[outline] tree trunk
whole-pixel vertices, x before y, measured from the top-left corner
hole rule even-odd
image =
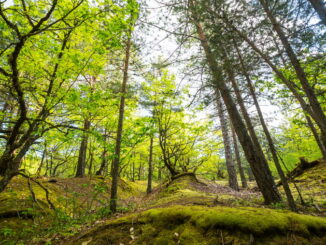
[[[161,181],[162,179],[162,168],[160,165],[158,168],[158,180]]]
[[[324,158],[326,159],[326,149],[324,145],[320,139],[320,137],[310,117],[306,115],[305,114],[306,121],[307,119],[308,126],[312,132],[316,141],[321,152]]]
[[[108,172],[104,170],[107,169],[108,162],[107,155],[107,150],[105,146],[103,149],[101,158],[102,158],[101,164],[99,169],[96,171],[96,175],[100,176],[101,175],[106,175],[107,173]]]
[[[150,138],[149,154],[148,167],[148,175],[147,190],[147,194],[151,193],[152,191],[152,184],[153,168],[153,135],[151,135]]]
[[[248,88],[249,88],[252,97],[262,126],[268,142],[269,148],[271,152],[272,156],[274,162],[279,175],[287,198],[288,204],[291,210],[296,212],[297,210],[294,199],[291,192],[287,179],[283,171],[277,155],[277,151],[267,126],[260,107],[256,94],[255,89],[250,78],[248,73],[247,72],[241,55],[239,51],[236,46],[238,55],[241,65],[242,71],[246,79]]]
[[[90,128],[90,122],[86,117],[84,120],[83,134],[80,146],[78,160],[76,173],[75,177],[84,177],[85,173],[86,162],[86,158],[88,139],[88,131]]]
[[[138,181],[142,180],[141,179],[142,173],[142,158],[140,153],[139,157],[139,161],[138,174]]]
[[[96,173],[96,175],[107,175],[108,167],[108,152],[107,145],[108,141],[107,139],[109,135],[107,135],[107,133],[106,128],[103,136],[104,144],[102,154],[102,158],[101,165],[99,169]]]
[[[88,175],[91,176],[92,176],[93,171],[92,173],[92,171],[94,158],[94,154],[92,149],[90,149],[89,154],[90,155],[89,158],[89,162]]]
[[[44,176],[47,177],[48,175],[49,167],[49,163],[48,158],[45,159],[46,165],[46,170]]]
[[[256,154],[259,154],[262,159],[267,163],[267,161],[264,154],[261,146],[255,131],[248,112],[244,103],[240,90],[236,81],[235,78],[233,71],[229,68],[229,64],[227,62],[225,65],[228,76],[231,83],[236,96],[237,101],[246,124],[250,135],[252,140],[254,144]]]
[[[35,142],[36,138],[32,137],[26,138],[26,142],[22,147],[18,153],[14,155],[14,152],[6,151],[3,153],[0,159],[0,163],[3,162],[7,162],[7,166],[8,166],[3,175],[3,177],[0,181],[0,193],[2,192],[9,183],[11,179],[19,173],[19,168],[21,165],[22,160],[26,153],[34,142]]]
[[[320,18],[321,19],[323,24],[326,25],[326,11],[325,2],[324,4],[323,0],[309,0],[309,1],[315,10],[318,14]]]
[[[198,20],[196,14],[196,9],[193,2],[194,0],[189,1],[194,23],[197,29],[197,32],[202,46],[205,52],[207,61],[212,74],[213,80],[216,87],[218,88],[226,106],[231,120],[240,142],[242,146],[245,153],[247,159],[251,167],[257,183],[259,188],[263,195],[266,204],[269,204],[281,201],[281,198],[275,185],[275,183],[269,169],[266,161],[262,158],[260,154],[256,154],[255,146],[247,132],[246,128],[234,102],[229,90],[226,85],[222,78],[222,73],[219,68],[213,53],[212,52],[206,37]]]
[[[36,176],[40,176],[41,171],[44,164],[44,161],[47,154],[47,150],[46,141],[44,144],[44,149],[42,155],[41,162],[37,170],[36,175]]]
[[[229,178],[228,177],[229,182],[229,186],[233,189],[239,192],[239,188],[237,178],[236,171],[233,159],[232,158],[232,151],[229,132],[228,123],[226,118],[222,101],[218,91],[216,91],[216,99],[217,109],[220,121],[221,127],[224,146],[225,157],[226,161],[226,165]]]
[[[326,117],[319,102],[313,89],[310,85],[306,76],[305,72],[300,63],[290,43],[282,29],[279,23],[273,15],[268,6],[266,0],[259,0],[272,24],[282,43],[296,73],[297,77],[301,84],[304,92],[308,99],[309,103],[314,115],[316,122],[320,128],[322,133],[322,141],[325,146],[326,144]]]
[[[158,120],[159,130],[159,144],[162,152],[163,160],[165,166],[169,171],[172,177],[177,175],[179,174],[179,170],[178,172],[171,163],[171,161],[168,155],[167,138],[167,130],[166,128],[162,128],[161,122],[162,121]]]
[[[136,158],[135,160],[136,154],[134,151],[133,153],[132,168],[132,180],[134,183],[135,179],[135,162]]]
[[[10,161],[7,161],[8,165],[3,175],[3,177],[0,181],[0,193],[4,190],[9,183],[11,179],[19,173],[19,171],[18,170],[21,163],[21,159],[19,160],[9,159],[11,158],[9,155],[7,159]],[[7,156],[5,155],[3,155],[1,159],[3,161],[5,161]]]
[[[235,156],[239,171],[242,185],[243,188],[247,188],[248,186],[244,171],[242,165],[239,150],[237,141],[236,134],[233,127],[232,128],[232,135],[234,150]]]
[[[255,181],[255,177],[254,176],[251,168],[249,167],[247,167],[247,170],[249,181]]]
[[[51,153],[50,156],[50,177],[53,177],[53,169],[54,171],[53,164],[53,153]]]
[[[130,58],[131,40],[131,30],[130,32],[127,41],[127,42],[124,65],[123,75],[123,79],[121,89],[121,94],[119,110],[119,116],[118,123],[116,140],[115,153],[114,158],[112,162],[112,183],[111,188],[110,205],[110,209],[113,213],[116,212],[117,204],[117,194],[119,174],[120,161],[121,145],[123,126],[124,117],[125,99],[127,88],[128,76],[129,62]]]

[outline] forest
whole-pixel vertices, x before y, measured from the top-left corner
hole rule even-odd
[[[160,245],[181,244],[224,245],[265,244],[326,245],[326,4],[324,0],[8,0],[0,0],[0,245],[106,245],[149,244]]]

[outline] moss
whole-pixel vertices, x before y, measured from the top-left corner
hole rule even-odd
[[[237,208],[215,207],[187,206],[172,206],[174,207],[152,209],[140,213],[114,220],[102,225],[83,235],[80,239],[74,240],[66,244],[80,244],[91,237],[97,241],[100,237],[103,242],[106,238],[110,241],[115,237],[117,243],[130,236],[130,228],[133,227],[135,234],[135,244],[220,244],[222,238],[224,242],[232,242],[235,244],[247,244],[251,236],[255,237],[255,241],[261,242],[261,244],[281,244],[288,239],[289,234],[293,237],[299,238],[303,241],[308,241],[315,238],[316,244],[322,244],[323,239],[325,239],[326,223],[326,219],[318,217],[297,214],[285,211],[259,208]],[[106,244],[98,242],[93,244]]]
[[[129,181],[127,182],[130,187],[132,188],[134,193],[138,195],[140,195],[146,193],[147,187],[147,181],[145,180],[142,180],[138,181],[133,181],[135,182]],[[153,181],[152,186],[154,189],[157,185],[157,183],[155,182],[154,183]]]
[[[206,187],[204,183],[198,181],[195,175],[190,173],[185,173],[187,174],[182,174],[174,178],[171,182],[167,183],[160,188],[158,190],[146,204],[145,207],[162,207],[179,204],[180,205],[192,204],[203,205],[213,205],[214,200],[217,195],[206,190],[204,191],[199,188]]]
[[[290,182],[290,186],[295,199],[299,201],[299,196],[293,183],[294,181],[299,188],[301,193],[306,204],[311,204],[312,208],[312,211],[316,211],[314,205],[318,205],[322,212],[326,212],[326,205],[325,207],[326,199],[326,160],[320,160],[318,164],[311,168],[307,169],[299,176]],[[283,187],[279,187],[280,191],[284,194]]]
[[[48,233],[55,232],[60,227],[59,233],[64,233],[71,225],[72,217],[77,222],[87,222],[101,215],[102,210],[107,208],[110,194],[110,178],[55,178],[55,181],[49,182],[49,178],[38,178],[37,181],[41,183],[49,192],[49,198],[56,208],[58,212],[53,212],[49,207],[46,196],[46,192],[42,188],[32,181],[30,181],[33,190],[38,203],[33,202],[27,179],[21,176],[16,176],[10,183],[4,192],[0,193],[0,227],[9,227],[14,235],[11,239],[23,236],[22,230],[29,228],[33,229],[33,235],[25,233],[24,239],[30,240],[32,235],[34,237],[44,236]],[[128,181],[121,180],[119,183],[119,191],[120,203],[124,209],[137,196],[142,194],[137,185],[130,185]],[[25,222],[33,224],[33,226],[25,227]],[[43,228],[48,226],[48,230]],[[0,231],[0,241],[2,239]],[[106,216],[110,213],[105,213]]]
[[[195,227],[190,225],[186,225],[183,230],[179,235],[180,238],[179,239],[180,243],[185,244],[195,244],[201,241],[206,241],[204,233],[202,231]]]
[[[158,207],[170,205],[183,204],[187,204],[208,205],[212,205],[216,196],[215,194],[199,193],[199,192],[188,189],[181,189],[183,190],[179,190],[172,194],[166,195],[168,194],[162,195],[161,195],[148,203],[149,208],[150,207]]]

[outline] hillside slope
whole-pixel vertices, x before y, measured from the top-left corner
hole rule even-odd
[[[285,210],[285,204],[277,204],[267,207],[263,204],[261,194],[255,190],[243,190],[237,192],[228,187],[197,177],[193,174],[184,174],[177,176],[171,181],[157,185],[149,196],[145,194],[146,182],[133,182],[121,180],[119,184],[119,194],[121,199],[119,205],[119,212],[111,217],[108,207],[110,192],[110,178],[73,178],[69,179],[55,178],[46,178],[28,179],[21,176],[15,178],[8,187],[5,192],[0,194],[0,236],[1,244],[82,244],[202,244],[326,244],[325,198],[325,184],[326,166],[325,161],[321,161],[313,167],[307,169],[301,174],[294,178],[291,185],[298,204],[300,200],[293,183],[297,185],[305,202],[305,206],[299,206],[301,215]]]

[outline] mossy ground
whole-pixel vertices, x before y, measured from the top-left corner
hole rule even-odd
[[[326,212],[326,160],[320,160],[318,165],[306,170],[303,174],[295,178],[290,185],[297,200],[299,199],[297,192],[294,186],[293,182],[295,182],[302,194],[304,201],[313,206],[317,205],[322,212]]]
[[[51,183],[48,178],[38,179],[49,191],[51,201],[59,211],[53,212],[50,208],[46,199],[44,190],[31,181],[32,187],[38,201],[38,205],[32,201],[27,179],[20,177],[15,178],[5,192],[0,194],[0,213],[7,213],[7,217],[0,218],[0,236],[6,244],[49,244],[174,244],[325,244],[326,222],[325,218],[292,213],[285,210],[285,204],[279,204],[269,207],[264,206],[262,197],[259,192],[248,189],[237,192],[225,186],[188,174],[178,177],[169,182],[157,185],[150,195],[146,195],[146,181],[139,181],[133,182],[121,180],[119,186],[120,201],[119,205],[120,213],[114,216],[109,216],[108,209],[110,178],[83,178],[63,179],[57,178]],[[321,164],[309,170],[295,180],[307,201],[311,195],[317,205],[322,208],[325,196],[325,165]],[[321,216],[325,214],[322,212],[313,212],[317,209],[312,205],[310,209],[300,207],[300,212]]]
[[[143,207],[147,208],[164,207],[172,205],[196,205],[213,206],[217,205],[234,206],[258,206],[262,204],[263,200],[259,193],[248,190],[243,190],[240,192],[235,191],[229,187],[217,184],[214,182],[205,180],[201,178],[197,178],[190,174],[191,175],[184,175],[168,183],[158,186],[151,195],[144,198],[145,200]]]
[[[109,221],[79,236],[65,244],[73,244],[82,245],[89,241],[89,244],[161,244],[249,244],[250,239],[254,240],[257,244],[309,244],[313,240],[315,244],[325,244],[326,237],[322,235],[326,230],[326,220],[322,218],[292,213],[287,211],[259,208],[240,208],[218,207],[188,206],[178,206],[152,209],[111,221]]]
[[[128,215],[118,219],[112,219],[62,244],[169,244],[292,244],[326,244],[326,218],[298,214],[277,208],[284,208],[283,204],[271,206],[275,209],[264,207],[260,193],[247,190],[236,192],[229,188],[202,179],[198,179],[191,175],[185,175],[170,182],[157,187],[152,194],[144,197],[144,203],[136,214]]]
[[[108,209],[111,183],[109,178],[101,178],[97,177],[91,178],[39,178],[35,180],[40,183],[48,190],[50,202],[54,205],[56,210],[52,209],[46,197],[46,192],[37,184],[31,180],[31,188],[35,195],[37,202],[33,201],[32,193],[28,186],[28,179],[21,176],[16,176],[11,182],[3,193],[0,193],[0,240],[0,244],[18,244],[20,241],[23,244],[37,244],[41,237],[49,236],[49,240],[54,233],[60,233],[60,236],[74,235],[78,231],[83,223],[88,223],[107,216],[110,214]],[[143,192],[139,188],[139,184],[120,180],[119,185],[120,200],[119,205],[121,212],[130,211],[138,201]],[[35,240],[30,240],[32,236]]]

